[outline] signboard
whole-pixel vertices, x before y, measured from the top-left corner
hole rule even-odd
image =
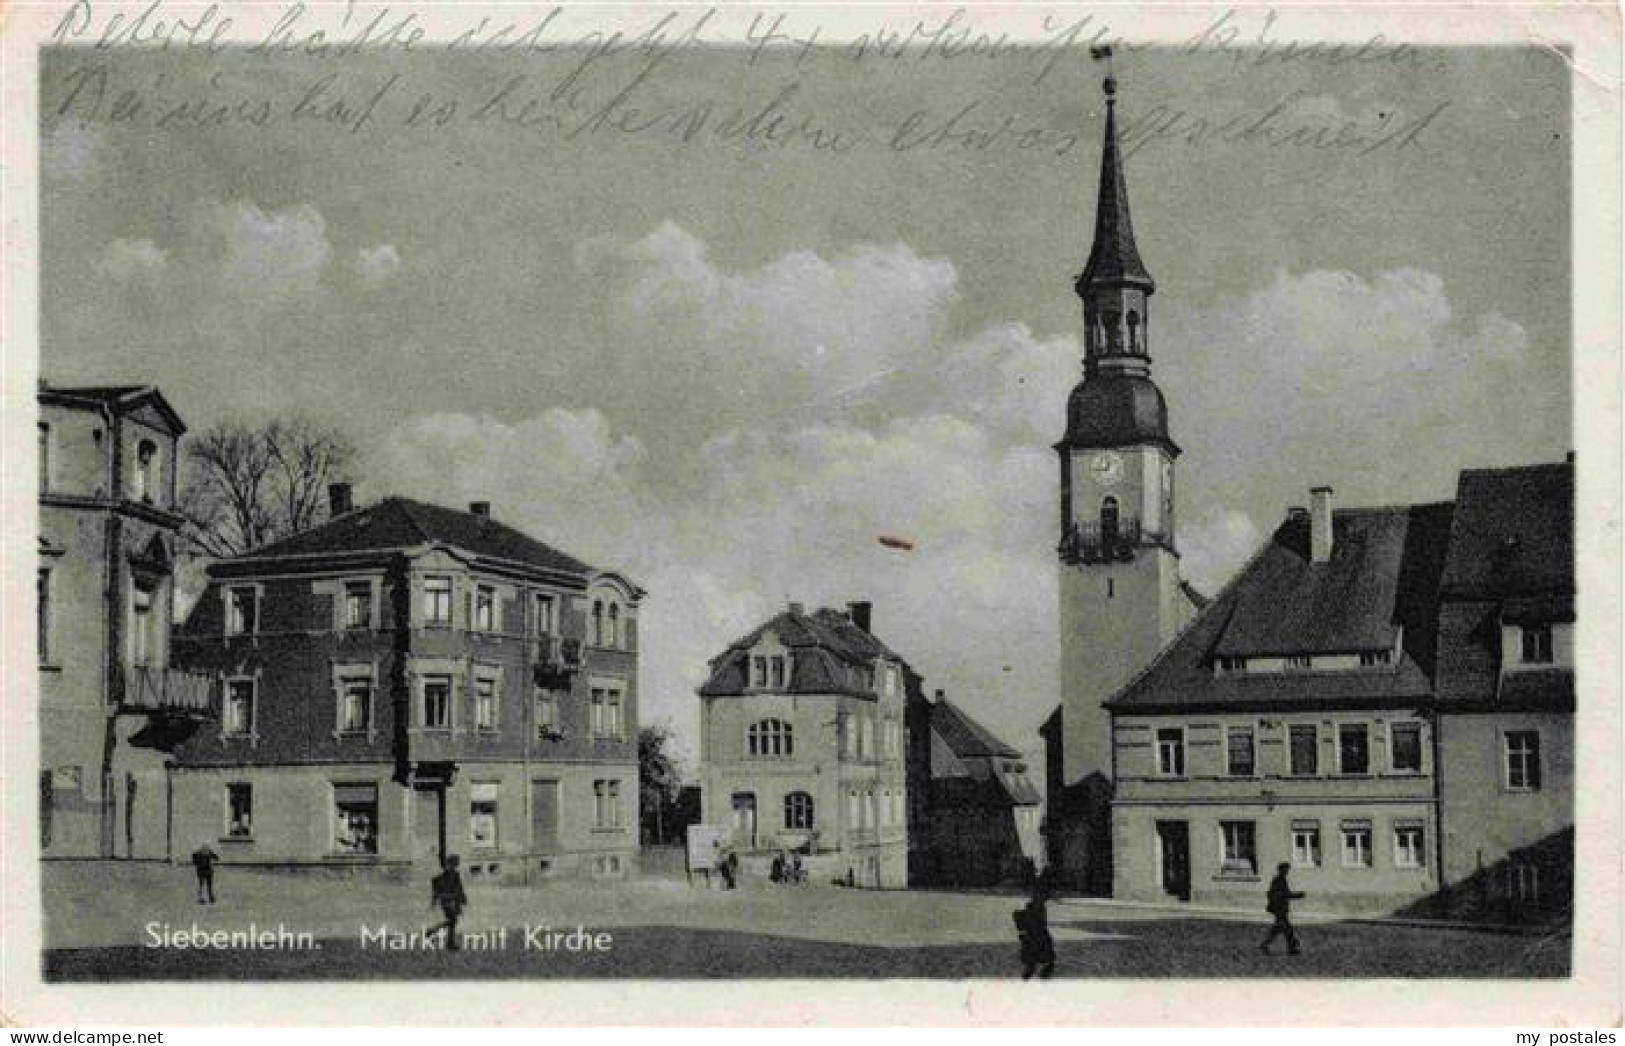
[[[697,871],[709,872],[719,866],[722,850],[723,830],[716,826],[698,824],[687,827],[687,870],[691,874]]]

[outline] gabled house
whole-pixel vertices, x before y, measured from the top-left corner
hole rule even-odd
[[[870,603],[851,603],[845,611],[823,608],[810,613],[794,602],[711,659],[709,679],[698,690],[701,703],[700,778],[703,822],[725,829],[730,847],[739,855],[748,875],[764,873],[776,853],[799,852],[810,875],[872,888],[901,888],[907,885],[907,784],[905,770],[905,709],[907,692],[919,686],[919,676],[870,631]]]
[[[323,525],[209,567],[207,586],[175,640],[176,659],[222,680],[219,724],[195,734],[179,751],[173,779],[177,846],[213,845],[227,863],[434,870],[444,854],[459,854],[471,879],[535,880],[558,874],[617,877],[632,872],[637,852],[638,586],[617,574],[596,569],[492,518],[489,503],[473,503],[467,513],[399,497],[352,508],[347,484],[330,491],[332,518]]]
[[[1024,875],[1042,865],[1039,831],[1041,795],[1031,781],[1025,757],[937,691],[933,699],[910,697],[916,713],[910,716],[911,732],[919,722],[924,730],[923,743],[910,745],[910,781],[914,819],[910,824],[911,886],[980,887],[1022,882]]]

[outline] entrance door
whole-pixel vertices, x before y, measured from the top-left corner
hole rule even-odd
[[[443,855],[444,827],[441,821],[444,805],[443,800],[444,792],[442,788],[419,784],[412,789],[412,841],[414,862],[429,869],[438,870]]]
[[[757,815],[756,798],[754,793],[735,793],[732,798],[733,824],[733,835],[736,846],[748,850],[754,850],[756,846]]]
[[[1161,884],[1166,893],[1182,901],[1190,900],[1190,860],[1188,823],[1181,821],[1158,821],[1156,825],[1157,830]]]
[[[532,849],[538,853],[550,854],[558,851],[559,781],[555,779],[534,779],[531,783],[531,809]]]

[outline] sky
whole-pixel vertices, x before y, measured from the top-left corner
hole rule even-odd
[[[640,629],[644,721],[669,723],[691,758],[706,661],[786,603],[874,602],[874,630],[927,679],[1013,744],[1037,755],[1036,727],[1058,703],[1056,442],[1079,370],[1079,305],[1070,285],[1088,251],[1100,147],[1100,71],[1083,47],[946,61],[693,49],[661,58],[404,54],[332,57],[45,52],[41,78],[41,373],[54,383],[156,383],[192,428],[297,414],[344,431],[360,448],[358,499],[402,494],[457,506],[487,499],[500,519],[648,588]],[[1141,254],[1158,283],[1149,318],[1150,349],[1178,444],[1182,569],[1199,588],[1214,592],[1312,485],[1332,484],[1340,506],[1449,500],[1460,468],[1559,460],[1571,447],[1568,95],[1561,59],[1536,48],[1442,50],[1368,63],[1123,48],[1116,63],[1130,200]],[[880,546],[881,534],[908,538],[913,552]]]

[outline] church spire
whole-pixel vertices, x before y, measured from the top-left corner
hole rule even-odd
[[[1083,273],[1076,279],[1075,290],[1083,302],[1086,353],[1084,363],[1086,377],[1101,373],[1149,374],[1150,357],[1148,351],[1148,300],[1156,285],[1141,260],[1134,236],[1116,129],[1116,80],[1109,72],[1103,83],[1106,113],[1093,243]],[[1093,57],[1110,59],[1112,50],[1108,47],[1096,49]]]

